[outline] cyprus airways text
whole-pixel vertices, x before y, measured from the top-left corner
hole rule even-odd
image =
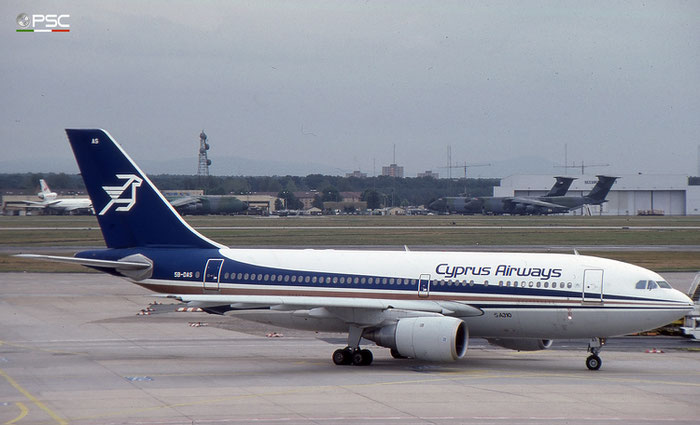
[[[536,277],[544,280],[552,278],[559,278],[562,274],[562,269],[558,268],[532,267],[517,267],[509,265],[499,265],[494,269],[490,266],[457,266],[444,263],[436,266],[436,273],[447,278],[455,278],[459,276],[484,276],[521,277]]]

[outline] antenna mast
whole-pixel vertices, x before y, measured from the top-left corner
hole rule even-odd
[[[207,152],[210,148],[210,147],[207,141],[207,136],[204,132],[204,129],[200,134],[199,160],[198,163],[198,177],[201,184],[201,178],[209,176],[209,167],[211,164],[211,160],[209,160],[207,156]]]

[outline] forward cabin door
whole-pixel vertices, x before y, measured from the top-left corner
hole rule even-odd
[[[429,274],[421,274],[419,279],[418,282],[418,296],[422,298],[426,298],[429,296],[430,286],[430,280],[431,278]]]
[[[204,274],[203,287],[204,290],[208,290],[219,291],[219,285],[221,269],[224,261],[223,259],[209,259],[206,265]]]
[[[588,269],[584,271],[584,277],[582,297],[582,302],[592,302],[603,303],[603,279],[604,271],[601,269]]]

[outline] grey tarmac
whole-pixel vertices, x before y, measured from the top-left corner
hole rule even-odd
[[[613,338],[602,353],[603,369],[594,373],[584,367],[586,341],[561,341],[554,349],[537,352],[517,352],[490,346],[481,340],[472,340],[466,359],[455,363],[439,364],[392,359],[386,349],[371,347],[376,359],[371,367],[333,366],[330,353],[343,341],[343,335],[292,331],[194,312],[136,315],[154,299],[147,291],[124,280],[106,275],[8,273],[0,275],[0,423],[25,424],[306,424],[450,424],[454,423],[475,424],[592,424],[649,423],[696,424],[700,415],[700,343],[676,337]],[[673,285],[688,285],[693,273],[665,275]]]

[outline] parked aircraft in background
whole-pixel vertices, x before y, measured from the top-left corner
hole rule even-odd
[[[605,176],[599,175],[597,183],[587,195],[581,196],[553,196],[531,197],[486,197],[480,198],[483,203],[483,209],[485,213],[490,214],[539,215],[557,213],[565,213],[585,205],[599,205],[606,202],[606,198],[612,186],[618,177]]]
[[[556,338],[589,338],[588,369],[596,370],[602,365],[598,354],[606,337],[653,329],[681,317],[693,310],[693,302],[684,294],[671,288],[658,273],[614,260],[578,255],[499,252],[495,253],[284,249],[231,249],[204,237],[189,226],[105,130],[66,130],[90,197],[94,202],[107,248],[80,252],[74,257],[23,254],[28,257],[79,264],[131,280],[136,284],[214,314],[238,315],[242,318],[296,329],[348,332],[347,347],[336,350],[331,357],[336,364],[369,365],[373,359],[371,351],[359,347],[362,337],[388,348],[396,359],[408,357],[428,361],[451,361],[466,356],[469,336],[487,338],[491,343],[516,350],[539,350],[548,348]]]
[[[218,214],[234,214],[248,210],[248,204],[233,196],[201,195],[199,196],[190,196],[174,199],[168,199],[170,203],[180,214],[185,215],[190,214],[195,215]]]
[[[489,209],[498,205],[493,202],[502,202],[508,199],[526,199],[531,206],[530,210],[534,210],[534,205],[539,203],[540,209],[537,211],[545,211],[544,206],[539,199],[543,198],[560,197],[565,195],[575,178],[569,177],[558,176],[555,183],[547,194],[542,197],[524,197],[520,198],[488,197],[480,197],[476,198],[468,197],[446,197],[438,199],[429,205],[429,208],[436,211],[465,214],[493,213]],[[566,212],[569,210],[560,207],[556,207],[557,212]],[[552,210],[551,206],[548,206],[547,210]]]
[[[47,210],[58,213],[63,214],[93,213],[91,200],[88,198],[66,198],[58,199],[56,193],[51,191],[44,179],[39,179],[41,191],[37,195],[42,201],[13,201],[20,203],[28,208],[34,208]]]

